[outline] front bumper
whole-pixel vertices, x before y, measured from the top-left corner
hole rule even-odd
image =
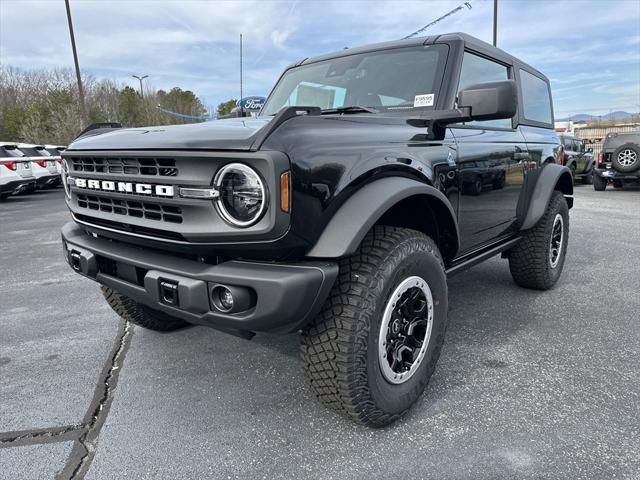
[[[194,324],[206,325],[228,331],[245,332],[270,331],[284,333],[297,330],[313,319],[324,303],[338,274],[337,263],[327,262],[271,263],[234,260],[212,265],[153,250],[139,248],[128,244],[91,236],[74,222],[69,222],[61,229],[65,258],[74,270],[143,304]],[[212,289],[220,285],[231,287],[232,291],[248,292],[246,309],[235,313],[226,313],[220,310],[212,299]],[[176,292],[173,304],[167,303],[164,292],[167,284]]]

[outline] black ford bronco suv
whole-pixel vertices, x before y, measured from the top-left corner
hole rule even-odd
[[[282,74],[257,118],[240,118],[188,125],[124,129],[94,129],[83,134],[63,153],[66,200],[74,220],[61,229],[66,259],[74,270],[100,283],[107,302],[124,319],[153,330],[171,330],[190,324],[206,325],[249,338],[256,332],[301,332],[301,357],[313,390],[322,402],[363,424],[380,427],[395,420],[418,399],[433,373],[444,342],[448,307],[447,277],[500,253],[507,259],[514,282],[526,288],[549,290],[560,277],[566,255],[573,187],[570,169],[556,163],[560,144],[554,131],[549,81],[540,72],[500,50],[465,34],[449,34],[355,48],[296,62]],[[477,176],[485,179],[469,190],[466,186]]]

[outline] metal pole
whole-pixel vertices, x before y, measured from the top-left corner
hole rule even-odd
[[[497,22],[498,0],[494,0],[493,19],[493,46],[497,46]]]
[[[76,73],[82,117],[83,120],[86,124],[87,120],[85,102],[84,94],[81,77],[78,59],[74,34],[71,15],[69,0],[65,0],[66,10],[69,30],[74,61]]]
[[[243,97],[243,60],[242,56],[243,52],[243,37],[241,33],[240,36],[240,99],[241,113],[241,117],[244,117]]]
[[[142,99],[144,98],[143,93],[143,85],[142,81],[146,78],[148,78],[148,75],[145,75],[141,77],[136,75],[132,75],[132,77],[138,79],[140,84],[140,94]]]

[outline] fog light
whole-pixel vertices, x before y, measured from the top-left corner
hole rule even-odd
[[[218,288],[218,296],[220,303],[224,310],[231,310],[234,305],[234,301],[233,296],[230,290],[224,287]]]
[[[226,314],[234,314],[247,311],[256,305],[256,296],[252,289],[246,287],[221,284],[211,284],[209,288],[211,304],[213,309]]]

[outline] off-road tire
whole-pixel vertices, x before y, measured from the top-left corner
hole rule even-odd
[[[592,172],[585,175],[581,178],[581,181],[583,185],[589,185],[593,184],[593,176],[594,174]]]
[[[613,180],[613,187],[616,189],[622,189],[624,185],[623,181],[621,180]]]
[[[122,318],[144,328],[156,331],[171,331],[186,327],[189,323],[143,305],[120,293],[106,286],[101,286],[102,293],[107,302],[114,311]]]
[[[376,226],[367,235],[354,255],[341,260],[339,276],[321,312],[313,323],[306,327],[301,336],[301,358],[312,388],[319,400],[328,407],[349,417],[356,422],[370,427],[381,427],[397,420],[421,395],[434,371],[444,340],[447,321],[447,287],[443,261],[435,242],[423,233],[403,228]],[[433,294],[433,323],[426,353],[414,374],[403,383],[393,385],[384,378],[378,356],[378,342],[383,313],[392,292],[404,279],[417,274],[426,281]]]
[[[572,163],[570,167],[570,171],[572,179],[572,183],[575,183],[576,179],[576,171],[577,167],[575,163],[576,162]]]
[[[4,193],[0,194],[0,200],[4,200],[8,198],[10,195],[11,197],[11,192],[6,192],[8,193]]]
[[[640,146],[634,143],[626,143],[617,148],[613,153],[611,158],[612,162],[612,167],[619,172],[624,173],[630,173],[640,168]],[[624,165],[620,163],[619,155],[625,151],[629,151],[633,154],[635,154],[635,160],[629,165]]]
[[[569,231],[569,221],[568,206],[566,200],[561,192],[554,191],[545,212],[536,225],[523,233],[522,238],[508,253],[510,271],[515,283],[522,287],[540,290],[548,290],[556,284],[562,272],[566,256]],[[560,257],[556,266],[552,266],[550,259],[551,237],[555,219],[559,213],[562,217],[564,232],[561,242]]]
[[[607,186],[608,180],[594,173],[593,172],[592,178],[594,190],[599,191],[603,191],[605,190]]]

